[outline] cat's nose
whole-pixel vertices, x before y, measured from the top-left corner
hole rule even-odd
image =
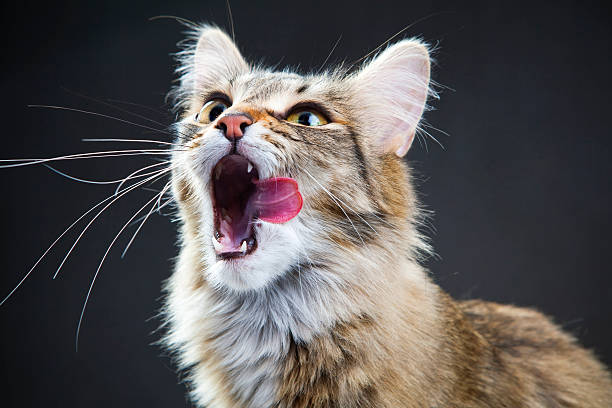
[[[233,141],[237,140],[243,137],[246,127],[253,123],[252,119],[248,116],[242,113],[229,113],[224,116],[220,118],[216,126],[219,129],[224,133],[224,135],[228,140]]]

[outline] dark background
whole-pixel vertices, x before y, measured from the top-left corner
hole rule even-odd
[[[410,23],[406,36],[419,35],[438,47],[433,77],[441,86],[441,100],[432,102],[436,110],[425,115],[430,124],[450,135],[430,130],[445,149],[429,139],[426,146],[415,143],[407,158],[417,170],[422,201],[435,212],[429,232],[439,257],[426,262],[437,282],[457,298],[473,297],[534,307],[550,315],[610,365],[612,361],[610,234],[612,227],[610,100],[611,48],[610,12],[604,5],[567,2],[511,4],[413,1],[409,2],[256,2],[231,0],[236,37],[243,54],[258,60],[316,70],[342,34],[330,62],[358,59]],[[121,240],[103,267],[85,315],[78,349],[75,353],[75,331],[85,293],[102,254],[121,225],[154,193],[142,190],[129,196],[101,218],[84,238],[55,282],[50,278],[75,237],[74,231],[55,249],[17,293],[0,309],[2,397],[3,407],[189,407],[170,359],[155,344],[161,282],[169,276],[176,252],[175,227],[170,218],[155,216],[147,223],[125,259],[119,256],[130,234]],[[163,100],[173,78],[171,54],[182,37],[182,27],[171,20],[148,21],[149,17],[167,13],[229,27],[224,0],[191,2],[121,1],[94,5],[83,2],[2,4],[2,71],[1,78],[2,158],[51,156],[113,148],[130,148],[134,145],[82,143],[83,137],[155,138],[168,141],[170,137],[94,116],[25,107],[29,104],[51,104],[91,110],[158,127],[153,123],[74,94],[78,93],[104,101],[111,99],[145,105],[113,104],[169,125],[172,119]],[[80,184],[58,176],[42,166],[0,170],[2,243],[1,294],[7,294],[46,248],[77,216],[113,191],[113,186]],[[56,167],[76,176],[101,180],[123,176],[151,160],[127,158],[59,162]]]

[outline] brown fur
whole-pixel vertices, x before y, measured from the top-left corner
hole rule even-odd
[[[406,382],[408,373],[397,363],[394,352],[406,353],[399,344],[388,345],[390,327],[367,315],[356,316],[352,321],[340,323],[326,334],[307,345],[293,343],[285,362],[283,386],[280,392],[281,407],[544,407],[606,407],[612,405],[612,393],[610,378],[604,367],[595,360],[590,352],[580,348],[573,337],[563,333],[544,316],[532,310],[479,301],[456,302],[441,293],[445,332],[444,341],[437,346],[438,360],[427,377],[427,383],[415,388]],[[424,397],[430,389],[437,399]]]
[[[218,88],[193,91],[179,89],[193,99],[180,102],[194,114],[204,102],[199,95],[221,90],[242,96],[229,111],[247,113],[266,129],[259,137],[279,163],[276,175],[293,177],[298,181],[305,205],[297,219],[319,245],[312,248],[310,265],[293,266],[273,284],[288,285],[316,271],[342,280],[341,289],[324,299],[334,324],[313,328],[313,335],[305,340],[290,331],[274,333],[286,348],[279,348],[278,355],[264,355],[249,367],[254,372],[266,369],[269,376],[279,379],[270,406],[278,408],[363,408],[573,407],[602,408],[612,406],[612,380],[606,368],[545,316],[533,310],[479,301],[457,302],[444,293],[418,264],[419,252],[427,248],[417,230],[420,214],[408,167],[394,152],[381,151],[362,97],[348,85],[355,77],[337,74],[312,78],[251,68],[242,75],[233,71],[231,78],[204,78],[206,83],[219,82]],[[190,368],[194,388],[211,385],[210,405],[214,407],[253,406],[265,376],[246,395],[240,393],[239,368],[228,369],[225,362],[241,349],[226,350],[218,344],[234,327],[231,318],[248,308],[247,297],[215,289],[203,278],[209,267],[202,259],[211,244],[200,235],[211,223],[204,217],[199,199],[208,195],[187,178],[188,171],[174,171],[174,191],[179,204],[182,227],[182,250],[176,270],[168,285],[169,347],[181,350],[182,366]],[[311,128],[285,122],[282,115],[295,103],[315,100],[328,112],[333,125]],[[189,315],[192,307],[217,307],[229,298],[233,308],[205,317]],[[204,149],[208,126],[193,133],[193,142]],[[242,334],[262,337],[263,328],[239,327]],[[274,111],[268,103],[276,97],[285,97],[287,105]],[[221,34],[202,31],[229,48],[232,42]],[[231,67],[246,67],[246,63],[232,60]],[[272,296],[263,289],[253,296]]]

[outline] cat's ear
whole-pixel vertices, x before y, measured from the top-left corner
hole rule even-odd
[[[203,93],[208,90],[217,90],[237,75],[248,70],[249,66],[230,37],[221,29],[207,25],[203,25],[192,30],[183,51],[177,53],[176,58],[179,65],[177,69],[179,76],[179,84],[171,91],[170,96],[176,109],[182,108],[188,110],[191,103],[195,103],[194,96]]]
[[[218,28],[210,26],[203,26],[199,31],[199,36],[195,49],[193,59],[193,63],[195,86],[205,90],[211,86],[217,86],[223,79],[228,80],[248,69],[248,65],[242,56],[232,39],[223,31]]]
[[[404,40],[389,47],[367,64],[353,77],[355,94],[359,101],[359,106],[365,114],[365,124],[376,146],[384,152],[392,152],[401,157],[406,154],[414,139],[416,131],[424,109],[429,91],[430,63],[428,48],[418,40]]]

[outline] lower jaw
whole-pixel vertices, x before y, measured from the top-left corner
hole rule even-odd
[[[221,221],[215,209],[215,215],[214,232],[212,238],[212,243],[218,260],[223,260],[243,258],[253,253],[257,248],[257,235],[253,223],[253,219],[249,219],[247,229],[237,236],[235,235],[236,231],[229,228],[220,228]]]

